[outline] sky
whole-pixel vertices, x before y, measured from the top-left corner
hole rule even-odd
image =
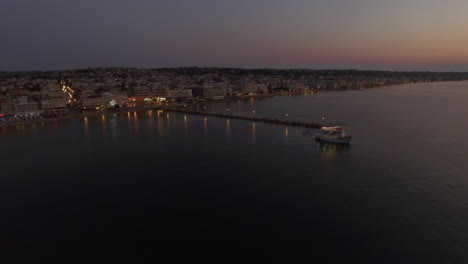
[[[468,0],[78,0],[0,0],[0,70],[56,70],[95,67],[126,67],[149,68],[172,67],[193,67],[290,68],[333,69],[414,70],[447,71],[468,71]]]

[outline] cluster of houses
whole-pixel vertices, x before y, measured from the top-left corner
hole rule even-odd
[[[62,92],[61,88],[57,80],[39,79],[32,79],[25,77],[21,78],[12,78],[4,80],[0,80],[0,119],[5,119],[7,118],[20,120],[35,119],[46,117],[56,117],[64,115],[68,113],[66,94]]]
[[[415,82],[466,79],[466,74],[436,73],[410,73],[350,71],[269,70],[215,69],[199,68],[162,69],[151,70],[128,68],[96,68],[82,70],[55,72],[42,72],[4,75],[0,74],[0,120],[8,116],[21,119],[44,117],[55,117],[65,115],[70,111],[81,110],[98,110],[116,107],[122,107],[145,101],[157,102],[166,101],[183,100],[187,98],[221,100],[227,97],[274,93],[282,91],[294,91],[326,89],[359,89],[385,85]]]

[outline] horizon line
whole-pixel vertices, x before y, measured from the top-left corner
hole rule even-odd
[[[289,71],[348,71],[371,72],[389,72],[412,73],[468,73],[468,71],[454,71],[418,70],[394,70],[372,69],[346,68],[341,69],[339,68],[298,68],[290,67],[292,68],[258,67],[231,67],[209,66],[189,66],[167,67],[159,67],[153,68],[121,66],[99,66],[95,67],[89,67],[81,68],[45,70],[0,70],[0,73],[39,73],[60,72],[75,71],[93,69],[113,69],[117,68],[124,69],[151,70],[161,70],[192,69],[196,68],[201,69],[212,69],[235,70],[266,70]]]

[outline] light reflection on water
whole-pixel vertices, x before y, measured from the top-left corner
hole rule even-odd
[[[97,125],[98,130],[103,138],[110,136],[109,140],[115,144],[121,143],[121,138],[120,131],[126,127],[130,129],[132,138],[150,135],[147,140],[154,143],[156,138],[160,138],[167,134],[176,133],[179,129],[187,139],[190,135],[189,131],[193,130],[195,134],[198,133],[196,127],[198,126],[199,133],[207,137],[209,128],[208,117],[204,116],[202,117],[196,116],[165,113],[161,111],[155,113],[151,111],[144,111],[138,112],[134,112],[121,114],[102,115],[90,122],[89,117],[83,117],[83,124],[84,138],[89,144],[90,132],[90,128]],[[285,138],[291,138],[283,144],[289,144],[289,140],[297,140],[298,136],[311,141],[308,144],[314,145],[316,149],[323,153],[332,153],[347,152],[351,151],[351,146],[330,144],[315,141],[314,137],[315,129],[303,129],[293,128],[286,126],[274,126],[274,129],[279,128],[282,130],[281,136]],[[244,121],[240,121],[235,124],[240,125],[248,124],[251,144],[255,144],[257,141],[259,125],[257,122]],[[231,138],[233,129],[231,119],[225,119],[224,123],[225,139]],[[215,118],[212,125],[216,125],[218,120],[223,122],[223,119]],[[18,132],[24,131],[24,127],[17,127]],[[172,132],[168,131],[173,124],[175,130]],[[262,129],[269,124],[260,123]],[[123,122],[128,122],[129,126],[122,126]],[[145,130],[144,135],[140,133],[143,127]],[[157,132],[156,137],[152,136],[155,130]],[[262,134],[262,139],[266,136]],[[5,134],[6,127],[3,131]]]
[[[314,141],[315,130],[217,118],[187,115],[187,123],[182,114],[158,113],[156,136],[152,133],[151,114],[122,113],[121,119],[92,117],[58,122],[47,122],[33,133],[33,126],[0,128],[0,141],[2,148],[8,150],[0,153],[4,165],[1,180],[12,174],[17,181],[1,181],[5,191],[12,190],[8,202],[18,200],[24,208],[24,214],[15,214],[14,208],[7,213],[18,220],[33,219],[39,209],[46,213],[48,207],[55,206],[71,217],[56,221],[52,216],[47,231],[55,230],[61,220],[72,221],[75,216],[83,216],[82,221],[77,220],[77,226],[87,228],[96,204],[85,201],[96,201],[109,205],[108,215],[116,225],[127,225],[132,217],[121,220],[122,213],[129,216],[139,213],[130,224],[145,227],[163,227],[149,234],[158,236],[168,230],[165,237],[183,236],[188,232],[195,237],[218,234],[219,228],[210,229],[206,224],[213,220],[225,231],[234,226],[243,238],[260,229],[262,234],[269,234],[273,225],[278,236],[310,239],[320,234],[325,242],[328,234],[339,234],[345,245],[356,242],[356,234],[360,234],[359,242],[375,251],[378,244],[401,253],[410,248],[430,257],[439,255],[425,248],[440,248],[440,263],[456,263],[466,251],[468,225],[466,219],[467,167],[466,156],[468,146],[465,140],[468,85],[459,88],[444,82],[443,87],[429,88],[414,86],[359,92],[330,93],[318,96],[280,97],[254,103],[258,115],[283,118],[286,112],[295,119],[314,122],[325,113],[329,120],[342,120],[351,125],[353,139],[352,146],[328,144]],[[110,173],[113,177],[96,174],[91,184],[69,186],[62,181],[62,169],[69,169],[70,179],[79,181],[86,178],[93,168]],[[37,193],[37,202],[28,196],[21,198],[16,190],[27,189]],[[251,103],[247,101],[238,104],[243,115],[252,115]],[[33,174],[41,185],[35,190],[30,180]],[[122,186],[122,192],[109,191],[108,185]],[[105,122],[111,140],[102,137]],[[72,203],[85,209],[77,215]],[[149,198],[162,196],[161,205]],[[123,199],[130,201],[127,208],[121,206]],[[14,228],[19,229],[26,226],[11,222]],[[186,222],[192,227],[179,232]],[[91,135],[92,144],[82,144]],[[153,177],[155,171],[168,177]],[[76,199],[85,193],[90,199]],[[166,222],[159,222],[162,215],[167,216]],[[192,208],[202,210],[194,216]],[[32,165],[22,168],[24,160]],[[407,263],[430,263],[425,260]],[[119,151],[113,151],[113,145],[118,145]],[[137,179],[130,185],[126,184],[130,179]],[[230,201],[221,207],[219,201]],[[158,157],[148,162],[145,157]],[[185,137],[184,127],[191,133]],[[224,104],[218,112],[226,110]],[[48,166],[51,161],[61,161]],[[55,202],[63,199],[63,205]],[[138,138],[134,133],[139,128]]]
[[[205,137],[207,136],[208,132],[207,117],[204,117],[203,122],[203,132]]]
[[[149,111],[136,111],[119,114],[104,114],[93,117],[83,117],[82,122],[83,139],[86,143],[90,143],[91,133],[99,132],[102,138],[108,138],[112,143],[117,144],[121,143],[121,135],[120,130],[125,127],[129,128],[133,139],[140,136],[142,127],[145,129],[145,135],[153,135],[156,125],[157,136],[162,137],[167,134],[171,134],[171,125],[176,129],[179,127],[187,139],[190,135],[189,130],[193,129],[193,127],[201,124],[201,133],[207,138],[209,128],[208,117],[204,116],[203,117],[170,113],[165,113],[159,109],[156,113]],[[348,151],[352,150],[350,146],[329,144],[317,142],[316,149],[326,153]],[[254,145],[257,141],[259,124],[256,122],[244,121],[240,121],[235,124],[248,124],[249,127],[250,141]],[[231,138],[233,129],[231,119],[225,119],[224,124],[225,138]],[[28,126],[22,125],[16,126],[16,132],[24,134],[29,129],[35,131],[39,128],[34,124]],[[301,136],[309,138],[315,133],[312,129],[300,130],[294,129],[294,137],[298,136],[295,131],[303,131]],[[282,137],[286,138],[291,137],[291,128],[286,126],[274,126],[283,130]],[[45,123],[46,127],[59,128],[59,122],[55,121],[49,123]],[[214,118],[212,125],[219,124],[218,121],[224,122],[219,118]],[[7,134],[7,127],[1,127],[1,134]],[[127,122],[129,126],[122,126],[122,122]],[[152,136],[148,140],[155,142]],[[261,123],[262,127],[269,125]],[[100,138],[96,136],[95,140]],[[40,128],[44,127],[43,123]]]
[[[123,117],[125,117],[134,136],[139,136],[140,127],[146,123],[147,135],[153,135],[155,124],[158,137],[161,137],[168,133],[171,126],[170,114],[162,111],[158,111],[155,117],[153,111],[139,112],[128,113]],[[120,143],[119,126],[122,117],[121,113],[110,116],[102,115],[95,121],[99,121],[99,125],[102,137],[108,137],[108,124],[111,131],[111,141],[116,144]],[[185,137],[189,137],[189,127],[196,125],[196,121],[201,122],[203,135],[207,137],[209,126],[207,116],[201,118],[194,116],[194,122],[189,122],[190,115],[185,114],[182,116],[182,127]],[[322,152],[334,152],[351,151],[351,145],[339,145],[326,143],[317,141],[315,144],[316,148]],[[257,139],[258,127],[257,122],[241,121],[238,123],[249,122],[251,143],[255,144]],[[90,127],[94,124],[90,124],[89,117],[83,117],[83,124],[84,138],[89,141],[90,135]],[[225,119],[224,124],[226,138],[230,138],[232,129],[231,119]],[[308,129],[302,131],[302,136],[307,138],[312,137],[313,139],[314,130]],[[282,136],[286,138],[291,137],[291,128],[285,125]],[[24,126],[16,126],[17,132],[25,132]],[[180,122],[175,113],[172,117],[174,124]],[[6,127],[3,127],[1,133],[6,133]],[[156,118],[156,123],[153,119]]]
[[[133,114],[134,119],[133,122],[133,129],[135,136],[138,136],[139,134],[139,124],[138,120],[139,121],[137,112],[135,111]]]
[[[157,120],[157,131],[158,137],[162,137],[164,135],[165,127],[165,122],[161,119],[163,119],[161,116],[161,112],[159,111],[158,110],[157,117],[158,115]]]
[[[107,136],[107,130],[106,117],[107,116],[103,115],[101,117],[101,124],[102,132],[102,136],[105,137]]]
[[[17,125],[16,127],[16,131],[19,133],[23,133],[25,130],[25,129],[24,125]]]
[[[317,149],[323,152],[331,152],[335,153],[340,152],[347,152],[351,150],[351,145],[349,144],[335,144],[327,143],[319,141],[316,141],[316,145]]]
[[[254,122],[252,122],[251,128],[252,140],[253,145],[256,141],[256,123]]]
[[[149,134],[153,134],[154,124],[153,112],[154,111],[150,110],[146,113],[148,114],[148,128]]]
[[[85,138],[88,138],[89,136],[89,128],[88,117],[84,117],[83,120],[83,124],[84,134]]]
[[[119,131],[118,124],[119,120],[119,116],[117,115],[115,115],[111,118],[110,123],[111,137],[112,143],[117,144],[121,143],[120,142]]]

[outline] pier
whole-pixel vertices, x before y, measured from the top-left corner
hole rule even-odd
[[[304,122],[289,120],[284,120],[271,118],[261,117],[246,116],[227,114],[209,112],[193,111],[184,109],[172,108],[153,108],[156,110],[163,110],[161,111],[180,113],[194,115],[210,116],[214,117],[230,119],[244,120],[258,122],[276,124],[282,125],[303,127],[312,128],[321,128],[325,126],[336,126],[337,124],[324,123],[320,122]]]

